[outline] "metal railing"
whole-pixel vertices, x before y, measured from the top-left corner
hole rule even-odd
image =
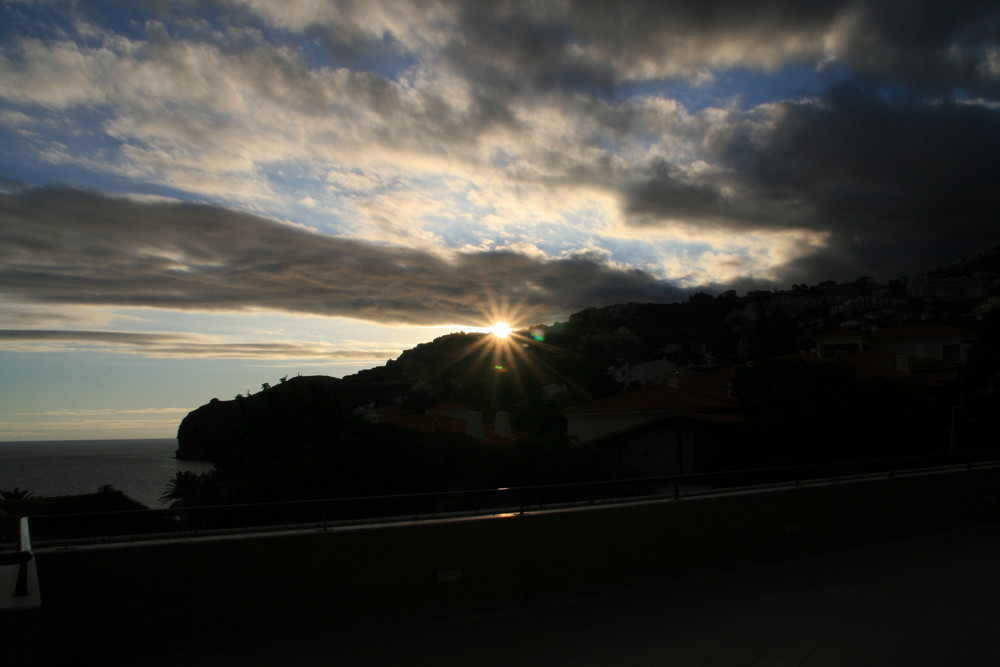
[[[1000,450],[983,451],[725,471],[673,476],[460,491],[162,509],[32,516],[22,527],[22,539],[33,541],[37,547],[62,547],[113,542],[207,536],[299,529],[331,530],[340,527],[408,521],[421,521],[490,516],[516,516],[538,511],[656,500],[680,500],[690,497],[765,490],[958,469],[1000,464]]]
[[[20,522],[18,550],[13,552],[0,553],[0,566],[10,566],[15,564],[18,568],[12,597],[20,597],[27,596],[29,592],[28,585],[28,573],[29,563],[33,558],[34,554],[31,548],[30,531],[28,524],[28,517],[23,517]]]

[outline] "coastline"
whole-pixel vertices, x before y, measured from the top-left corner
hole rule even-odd
[[[15,487],[29,491],[34,496],[66,496],[94,494],[103,486],[110,485],[143,504],[153,508],[165,507],[158,499],[166,490],[168,483],[176,472],[184,470],[203,472],[211,469],[212,463],[176,458],[177,438],[124,438],[96,440],[0,441],[0,489],[7,490]]]

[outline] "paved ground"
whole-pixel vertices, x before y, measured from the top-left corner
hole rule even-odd
[[[943,535],[823,558],[691,580],[605,596],[435,622],[325,636],[305,641],[271,642],[234,651],[211,651],[136,661],[131,665],[336,665],[340,667],[390,666],[576,666],[580,667],[713,666],[746,666],[761,667],[859,665],[1000,666],[1000,526]]]

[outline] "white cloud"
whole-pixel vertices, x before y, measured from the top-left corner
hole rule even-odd
[[[26,38],[19,42],[12,58],[0,53],[0,88],[4,91],[3,96],[14,101],[39,104],[56,109],[66,109],[74,105],[102,102],[106,95],[106,81],[101,81],[104,68],[100,66],[115,56],[101,49],[85,49],[72,42],[46,43],[40,40]]]
[[[324,343],[271,338],[257,341],[236,340],[202,334],[162,333],[69,329],[34,329],[14,330],[0,330],[0,349],[12,352],[30,353],[70,351],[105,351],[140,355],[150,358],[267,359],[291,359],[326,360],[339,359],[380,361],[397,356],[401,350],[375,348],[360,346],[355,350]]]
[[[65,439],[78,439],[82,433],[89,438],[158,438],[173,437],[177,430],[178,418],[147,419],[135,418],[116,419],[111,416],[104,418],[70,418],[64,417],[57,421],[47,418],[43,415],[39,419],[0,420],[0,439],[12,441],[20,440]]]
[[[675,101],[645,98],[614,107],[572,104],[541,105],[528,100],[509,100],[511,120],[484,125],[469,81],[445,69],[416,68],[413,81],[333,68],[308,68],[297,54],[252,32],[199,43],[168,38],[162,25],[151,24],[146,42],[107,35],[102,49],[81,50],[64,43],[31,42],[25,53],[27,72],[59,70],[60,76],[87,83],[80,92],[53,99],[46,89],[17,84],[18,99],[54,108],[99,102],[110,115],[102,130],[119,143],[119,162],[76,152],[68,145],[51,142],[45,156],[50,163],[77,163],[93,170],[108,170],[134,179],[159,181],[195,195],[239,203],[257,211],[277,211],[285,200],[337,212],[343,228],[358,238],[446,251],[456,228],[506,231],[506,246],[534,246],[540,225],[573,226],[576,219],[600,225],[588,233],[611,234],[621,223],[613,190],[628,179],[628,162],[653,154],[674,157],[692,150],[678,128],[691,121]],[[278,13],[256,4],[255,9],[283,26],[300,30],[313,23],[330,26],[346,20],[366,35],[397,27],[399,12],[305,3]],[[275,188],[268,175],[284,164],[312,165],[306,170],[326,173],[325,181],[339,190],[332,194],[318,181],[297,182],[294,195]],[[636,129],[657,140],[636,144],[632,136]],[[506,155],[505,163],[496,164],[497,150]],[[466,242],[455,236],[456,249]],[[469,184],[464,191],[453,184]]]
[[[833,221],[810,191],[779,192],[759,177],[767,165],[740,162],[738,142],[759,153],[789,120],[782,100],[744,109],[738,101],[694,112],[663,92],[673,76],[704,85],[731,68],[772,71],[789,64],[864,63],[864,44],[881,34],[905,46],[878,9],[837,2],[815,7],[775,0],[752,9],[729,3],[708,12],[698,3],[622,4],[609,22],[608,9],[584,4],[499,2],[475,7],[449,2],[233,2],[275,29],[264,31],[235,9],[222,20],[155,18],[128,36],[83,19],[53,40],[11,39],[0,59],[0,95],[10,103],[0,122],[40,137],[25,144],[50,164],[101,172],[277,218],[290,218],[355,239],[406,245],[447,257],[488,237],[499,247],[531,247],[552,257],[647,234],[707,244],[724,257],[735,251],[747,276],[775,275],[782,263],[823,247]],[[996,77],[996,44],[985,43],[971,62],[970,47],[959,40],[950,45],[949,68],[967,61],[980,77]],[[732,277],[733,262],[680,266],[678,276],[698,275],[715,282]],[[756,240],[733,240],[732,231],[753,233],[778,247],[770,254],[754,251]],[[648,266],[648,261],[619,252],[610,259],[620,265]],[[32,123],[32,108],[53,112]],[[45,127],[58,114],[64,131]],[[631,90],[621,84],[656,83]]]
[[[190,408],[183,408],[157,407],[155,408],[134,408],[130,409],[110,408],[89,408],[67,409],[34,411],[26,413],[10,413],[14,416],[50,417],[56,416],[61,417],[96,417],[116,415],[149,415],[162,414],[182,417],[190,412]]]
[[[0,309],[0,327],[11,329],[34,328],[93,327],[104,327],[114,323],[138,321],[137,316],[120,314],[102,307],[71,305],[61,305],[57,308],[52,306],[23,302],[4,294],[4,308]]]

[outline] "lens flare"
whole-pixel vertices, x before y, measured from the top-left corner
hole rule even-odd
[[[489,332],[493,334],[495,337],[503,339],[510,335],[512,332],[512,328],[507,322],[501,321],[497,321],[489,328]]]

